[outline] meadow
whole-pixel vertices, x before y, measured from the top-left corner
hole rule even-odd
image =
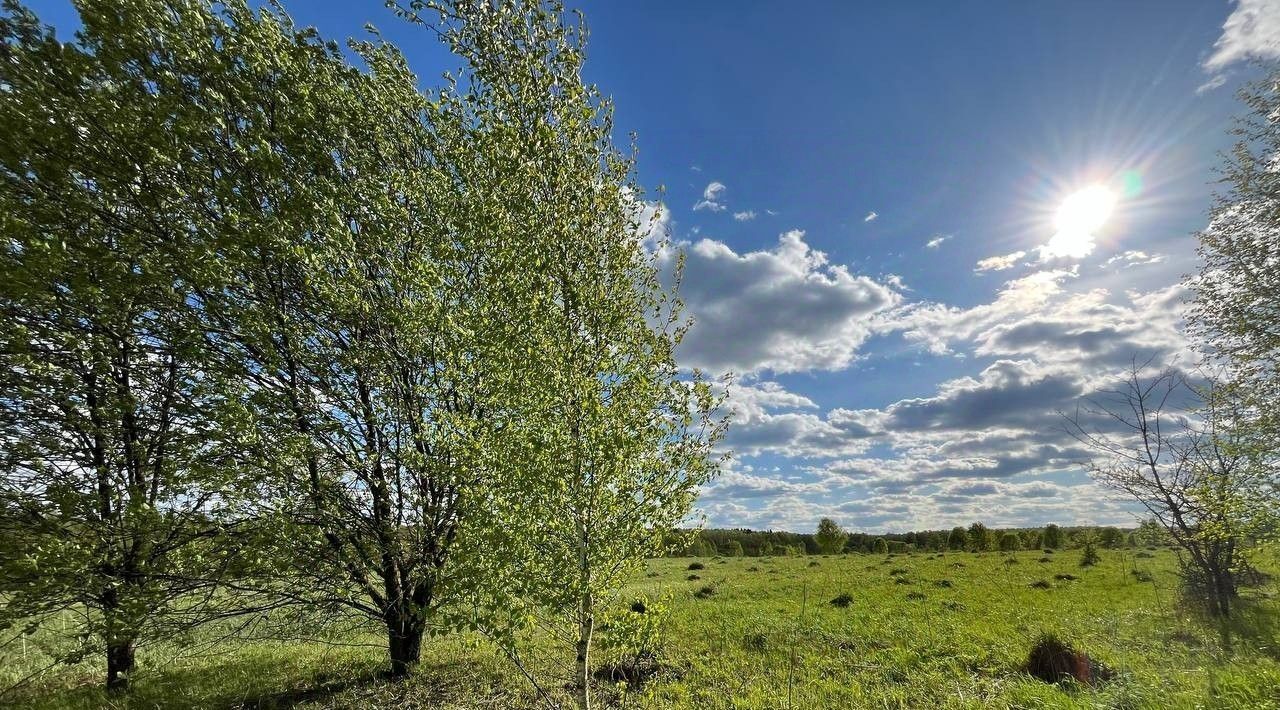
[[[605,705],[632,708],[1280,708],[1280,612],[1276,577],[1243,590],[1237,613],[1226,627],[1211,623],[1179,601],[1172,551],[1104,550],[1101,564],[1082,569],[1078,550],[971,553],[655,559],[625,590],[619,603],[668,598],[659,672],[636,689],[620,684],[601,696]],[[101,671],[92,660],[46,673],[2,700],[16,707],[47,708],[268,707],[335,708],[339,707],[474,708],[538,707],[538,698],[506,659],[477,637],[448,637],[429,642],[418,672],[403,682],[384,680],[385,652],[377,635],[340,637],[329,643],[258,640],[215,641],[210,629],[178,645],[145,647],[129,694],[114,697],[101,690]],[[1095,685],[1044,683],[1022,670],[1032,643],[1044,632],[1052,633],[1113,670],[1113,678]],[[9,653],[0,680],[6,686],[48,661],[38,637],[27,642],[26,660]],[[1280,570],[1274,551],[1261,564],[1269,572]],[[847,593],[843,606],[831,603]]]

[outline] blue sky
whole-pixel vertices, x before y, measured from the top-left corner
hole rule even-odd
[[[728,439],[735,460],[700,500],[709,525],[812,529],[824,514],[851,528],[875,531],[949,527],[981,519],[990,525],[1133,521],[1132,507],[1097,490],[1079,465],[1088,455],[1063,432],[1058,414],[1111,381],[1133,356],[1189,359],[1180,324],[1180,276],[1195,269],[1193,233],[1205,224],[1218,152],[1228,147],[1235,88],[1254,74],[1247,61],[1280,57],[1280,0],[1109,2],[734,3],[580,1],[591,30],[586,76],[615,99],[619,134],[638,132],[640,177],[672,235],[690,255],[684,294],[696,323],[681,355],[684,364],[738,373],[729,397],[737,419]],[[398,22],[377,0],[284,2],[299,24],[313,24],[332,39],[357,34],[371,21],[404,50],[426,84],[455,63],[426,33]],[[1056,215],[1066,198],[1093,186],[1094,203],[1114,201],[1107,220],[1090,226],[1097,209],[1071,214],[1065,229]],[[41,17],[61,29],[76,25],[66,0],[32,2]]]

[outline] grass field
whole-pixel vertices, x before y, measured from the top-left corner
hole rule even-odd
[[[690,559],[654,559],[623,597],[673,595],[660,674],[637,691],[606,693],[608,704],[632,708],[1207,708],[1280,708],[1280,606],[1275,579],[1244,591],[1238,614],[1227,630],[1208,624],[1177,602],[1172,552],[1104,551],[1102,564],[1082,570],[1078,550],[1046,555],[1040,552],[966,554],[703,559],[704,570],[689,571]],[[386,657],[374,635],[338,647],[298,642],[239,641],[185,654],[176,647],[144,648],[129,696],[115,699],[98,690],[101,670],[88,663],[45,675],[4,700],[16,706],[37,708],[162,707],[321,707],[496,708],[536,706],[531,689],[502,657],[477,639],[453,638],[431,642],[416,676],[399,684],[378,678]],[[1020,671],[1032,643],[1041,632],[1052,632],[1117,671],[1113,679],[1096,687],[1048,685]],[[35,638],[24,661],[10,653],[0,679],[7,686],[43,661]],[[844,592],[853,598],[844,608],[829,602]],[[1263,563],[1268,572],[1280,569],[1274,556]],[[708,585],[714,593],[694,595]]]

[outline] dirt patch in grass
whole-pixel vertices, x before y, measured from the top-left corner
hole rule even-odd
[[[847,593],[842,593],[828,602],[833,606],[840,608],[847,608],[853,603],[853,597]]]
[[[1051,634],[1042,634],[1032,647],[1023,670],[1032,676],[1047,683],[1059,683],[1071,680],[1090,686],[1095,686],[1114,677],[1114,672],[1102,663],[1075,649]]]

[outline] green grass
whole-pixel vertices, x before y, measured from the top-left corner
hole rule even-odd
[[[1280,614],[1276,582],[1247,591],[1227,633],[1187,610],[1177,599],[1172,553],[1162,550],[1149,559],[1136,559],[1131,552],[1104,551],[1101,565],[1080,569],[1078,551],[1062,551],[1041,563],[1042,552],[876,556],[708,559],[698,581],[687,581],[689,559],[653,560],[620,601],[639,595],[674,594],[663,657],[665,672],[638,691],[608,693],[610,702],[630,708],[1162,708],[1280,708]],[[7,701],[32,708],[167,707],[522,707],[536,704],[532,692],[501,656],[476,639],[456,638],[431,641],[421,667],[411,680],[397,683],[379,679],[385,655],[378,647],[328,647],[314,643],[240,642],[188,657],[177,657],[173,648],[144,649],[130,696],[115,699],[99,691],[101,669],[88,663],[47,674]],[[1019,672],[1031,644],[1042,631],[1052,633],[1117,670],[1117,678],[1097,688],[1050,686]],[[32,650],[25,668],[20,661],[0,670],[0,685],[40,661]],[[853,601],[842,608],[829,602],[845,592]],[[700,598],[694,593],[711,584],[716,593]],[[347,641],[379,644],[376,635]],[[1055,579],[1057,573],[1079,576],[1074,582]],[[1151,576],[1140,582],[1134,567]],[[1263,568],[1277,571],[1274,557]]]

